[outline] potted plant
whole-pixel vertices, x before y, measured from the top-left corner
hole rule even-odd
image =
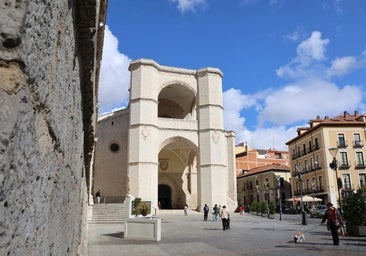
[[[270,218],[274,218],[275,212],[275,207],[276,209],[275,204],[275,202],[274,201],[270,201],[269,208],[269,213],[268,217]]]
[[[267,215],[267,202],[263,201],[260,201],[260,208],[261,216],[264,217],[262,216]]]
[[[250,208],[251,213],[254,214],[255,213],[256,215],[257,211],[257,202],[255,201],[253,201]]]
[[[147,202],[141,200],[141,198],[135,198],[134,202],[133,200],[133,205],[132,214],[133,214],[137,217],[139,215],[145,216],[149,214],[150,212],[150,208]]]
[[[366,236],[366,188],[362,189],[359,189],[356,191],[350,193],[341,200],[343,213],[343,216],[346,222],[347,233],[352,235],[359,236]]]

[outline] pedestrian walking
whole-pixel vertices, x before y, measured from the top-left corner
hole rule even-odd
[[[213,219],[214,221],[218,221],[219,213],[219,209],[216,203],[213,208]]]
[[[241,205],[239,205],[239,209],[240,215],[243,215],[244,213],[244,207]]]
[[[184,215],[187,216],[188,214],[188,206],[189,205],[185,204],[184,209]]]
[[[333,242],[334,245],[339,245],[339,236],[338,231],[341,226],[343,226],[343,221],[340,213],[337,209],[333,207],[333,204],[329,202],[328,205],[327,203],[328,208],[325,213],[322,219],[321,224],[323,224],[326,220],[327,222],[327,229],[331,231]]]
[[[204,213],[204,221],[207,221],[208,218],[209,208],[206,203],[203,209]]]
[[[229,229],[228,223],[230,215],[225,205],[223,205],[221,211],[220,210],[220,215],[222,222],[223,229],[224,231]]]
[[[100,204],[101,198],[101,190],[98,190],[96,193],[97,203]]]

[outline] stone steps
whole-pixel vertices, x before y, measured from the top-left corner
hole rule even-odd
[[[124,204],[96,204],[92,206],[91,205],[91,209],[90,214],[88,219],[88,223],[121,223],[125,222],[126,218],[126,205]]]

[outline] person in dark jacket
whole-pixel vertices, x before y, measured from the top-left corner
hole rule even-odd
[[[327,222],[327,229],[331,231],[333,242],[334,245],[339,245],[339,237],[338,230],[342,225],[343,227],[343,221],[340,213],[337,209],[333,207],[333,204],[329,202],[327,205],[328,208],[325,213],[322,219],[321,224],[323,224],[326,220]]]
[[[208,218],[209,208],[206,203],[203,209],[204,213],[204,221],[207,221]]]

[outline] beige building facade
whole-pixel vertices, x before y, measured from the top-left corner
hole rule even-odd
[[[291,187],[289,182],[291,178],[290,168],[286,165],[281,164],[273,163],[254,168],[244,172],[237,177],[238,199],[239,204],[241,204],[245,206],[250,205],[254,202],[263,201],[267,202],[268,204],[272,201],[275,202],[277,207],[284,206],[285,204],[285,199],[292,197],[291,196]]]
[[[310,195],[321,198],[324,203],[331,202],[337,205],[339,197],[343,197],[355,190],[366,185],[366,172],[364,158],[365,153],[366,115],[355,111],[353,115],[345,111],[343,115],[336,116],[332,118],[326,117],[322,120],[319,116],[315,119],[309,121],[310,127],[298,128],[298,135],[287,143],[289,150],[291,163],[292,181],[291,180],[293,196],[300,195],[301,192],[306,195]],[[329,149],[336,149],[337,171],[330,167],[333,157]]]
[[[221,70],[214,68],[207,68],[196,70],[169,67],[160,65],[153,60],[139,59],[131,63],[129,69],[131,73],[130,100],[128,108],[105,115],[99,117],[97,127],[97,138],[94,170],[93,189],[95,193],[98,189],[102,189],[102,196],[109,202],[123,201],[126,195],[141,198],[152,202],[152,208],[160,205],[162,209],[182,209],[186,203],[190,209],[202,210],[204,204],[212,205],[217,204],[225,205],[234,210],[237,204],[234,144],[234,134],[224,130],[223,122],[222,75]]]

